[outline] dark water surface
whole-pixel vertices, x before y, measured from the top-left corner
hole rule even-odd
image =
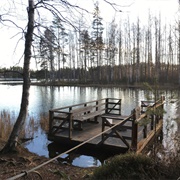
[[[49,157],[48,145],[52,143],[47,140],[47,135],[43,128],[40,124],[40,115],[48,115],[49,109],[62,107],[80,103],[93,100],[104,98],[118,98],[122,99],[122,115],[129,115],[132,109],[140,105],[141,100],[146,100],[147,95],[153,96],[149,91],[145,90],[128,88],[129,89],[115,88],[77,87],[72,87],[68,86],[62,87],[51,87],[35,86],[31,86],[30,91],[30,95],[29,108],[28,115],[34,119],[32,123],[29,117],[26,124],[26,137],[33,137],[34,139],[25,143],[25,147],[27,147],[30,151],[43,156]],[[165,148],[169,151],[174,149],[173,141],[172,137],[175,135],[178,130],[178,125],[176,120],[179,116],[180,112],[179,104],[178,102],[180,95],[179,91],[166,91],[162,91],[166,98],[165,109],[167,112],[164,116],[164,135],[165,139],[163,143]],[[21,100],[22,86],[20,85],[0,85],[0,111],[6,110],[12,113],[16,116],[18,115]],[[70,160],[73,165],[84,167],[95,166],[99,166],[101,163],[98,157],[91,156],[79,154],[72,156]],[[64,155],[63,158],[69,159],[68,155]]]

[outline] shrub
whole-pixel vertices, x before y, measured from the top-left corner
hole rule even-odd
[[[144,155],[139,155],[131,153],[126,153],[128,154],[120,155],[116,156],[111,159],[107,164],[96,169],[93,174],[92,179],[155,179],[159,176],[158,173],[158,169],[156,165],[156,163],[154,163],[152,159]]]

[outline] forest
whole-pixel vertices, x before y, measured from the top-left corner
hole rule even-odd
[[[31,78],[35,78],[43,82],[51,82],[55,84],[58,81],[60,86],[62,82],[75,82],[75,84],[83,83],[86,87],[88,83],[94,85],[98,84],[101,86],[105,84],[136,84],[144,82],[153,92],[156,100],[157,88],[154,92],[149,84],[156,82],[163,84],[168,84],[170,88],[174,85],[180,85],[180,27],[179,8],[173,21],[164,21],[164,17],[161,14],[155,15],[149,11],[147,21],[143,22],[138,16],[134,22],[128,16],[124,19],[117,16],[112,16],[111,22],[107,23],[101,13],[101,7],[97,1],[94,5],[94,9],[93,13],[88,12],[87,7],[77,5],[74,0],[28,0],[28,2],[16,0],[11,1],[7,1],[8,7],[1,7],[0,22],[3,27],[14,28],[14,33],[13,37],[19,36],[20,38],[15,46],[19,46],[19,41],[22,40],[23,44],[20,49],[22,54],[21,58],[13,61],[10,68],[0,67],[0,79],[11,78],[22,78],[23,82],[22,89],[22,94],[19,112],[11,130],[8,134],[6,142],[2,141],[0,153],[2,159],[5,164],[1,178],[5,178],[4,171],[9,178],[9,165],[7,170],[7,164],[13,164],[13,175],[22,172],[17,169],[20,163],[15,164],[12,159],[23,155],[23,148],[18,148],[21,141],[21,132],[26,130],[25,123],[27,122],[30,111],[28,107],[31,101],[30,96]],[[177,155],[171,159],[169,151],[165,160],[158,170],[160,177],[164,174],[162,179],[169,178],[169,175],[178,179],[179,175],[179,159]],[[122,12],[118,1],[101,0],[117,11]],[[155,174],[154,165],[150,166],[146,163],[148,169],[153,170],[149,175]],[[92,21],[87,23],[83,13],[91,17]],[[34,166],[34,159],[28,161],[27,167]],[[153,151],[156,165],[160,158]],[[44,178],[50,171],[49,166],[47,171],[44,167]],[[129,164],[127,168],[123,164],[122,168],[129,173]],[[6,93],[6,100],[2,103],[6,104],[10,94]],[[179,101],[171,100],[167,103],[177,103],[179,107]],[[172,121],[179,120],[179,117],[176,118],[168,116]],[[12,86],[15,97],[17,92],[14,85]],[[166,126],[168,131],[174,127],[172,123],[170,127]],[[36,67],[31,69],[31,66],[35,61]],[[40,95],[44,95],[45,99],[47,94],[41,91]],[[179,148],[179,137],[175,135]],[[2,58],[1,61],[5,63],[8,59]],[[51,101],[56,98],[53,92],[52,97]],[[48,17],[48,21],[44,21],[44,16]],[[10,154],[15,155],[9,161]],[[39,109],[38,102],[34,108]],[[20,23],[19,19],[23,19],[24,23]],[[21,17],[19,16],[18,12],[22,12]],[[9,160],[4,160],[5,155]],[[169,159],[173,162],[169,165]],[[105,172],[111,172],[111,170],[105,170]],[[155,115],[160,116],[158,111]],[[23,62],[22,68],[19,64]],[[152,119],[156,121],[153,114]],[[59,94],[64,95],[59,90]],[[5,122],[4,117],[1,122]],[[72,169],[68,169],[69,174]],[[23,171],[26,175],[28,171]],[[16,7],[22,7],[18,10]],[[20,158],[24,161],[26,158]],[[22,162],[23,168],[26,168]],[[163,166],[168,164],[167,168]],[[34,171],[37,175],[40,173]],[[75,176],[72,170],[73,178]],[[171,108],[167,111],[171,112]],[[140,168],[142,169],[141,161]],[[118,172],[121,172],[117,167]],[[3,44],[7,43],[2,41]],[[133,176],[135,171],[133,170]]]
[[[148,20],[146,23],[142,22],[137,16],[136,22],[130,22],[129,18],[124,20],[113,17],[110,23],[103,24],[100,8],[98,3],[96,3],[92,17],[91,28],[87,29],[83,18],[79,18],[79,22],[75,29],[69,28],[58,16],[54,16],[53,20],[47,28],[46,26],[39,36],[34,38],[34,56],[38,69],[31,71],[31,76],[40,79],[48,81],[65,81],[86,83],[117,84],[119,83],[132,84],[145,82],[152,83],[155,79],[163,84],[171,83],[179,85],[180,83],[180,23],[178,20],[178,13],[173,23],[162,22],[162,18],[160,13],[158,17],[153,15],[149,11]],[[1,68],[0,72],[15,70],[22,71],[21,67],[12,67],[8,69]],[[17,77],[22,75],[15,73],[11,74],[6,73],[6,76]]]

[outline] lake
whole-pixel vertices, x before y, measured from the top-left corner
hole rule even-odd
[[[40,124],[40,116],[44,115],[48,115],[49,109],[61,107],[85,102],[103,98],[118,98],[122,99],[122,115],[129,115],[132,109],[141,104],[141,100],[146,100],[148,96],[152,96],[153,99],[153,94],[147,90],[136,89],[132,88],[124,88],[114,87],[110,88],[90,87],[76,87],[66,86],[60,87],[38,86],[31,86],[30,91],[28,117],[33,118],[33,129],[29,122],[31,118],[27,118],[26,127],[26,137],[33,137],[33,140],[27,142],[23,145],[30,151],[43,156],[49,157],[48,146],[51,142],[47,140],[47,135]],[[166,102],[164,108],[168,112],[164,114],[164,139],[163,144],[167,151],[174,150],[174,145],[172,139],[178,131],[178,124],[176,119],[179,118],[180,110],[179,103],[179,99],[180,95],[179,91],[175,91],[163,90],[161,93],[165,96]],[[11,113],[16,117],[19,111],[21,100],[22,89],[22,85],[4,85],[0,84],[0,111],[5,110],[9,111]],[[98,166],[101,164],[99,160],[93,157],[84,155],[80,155],[73,159],[72,164],[83,167],[92,166]]]

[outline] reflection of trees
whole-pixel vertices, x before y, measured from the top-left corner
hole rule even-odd
[[[40,116],[40,126],[43,131],[48,132],[49,126],[49,116],[43,113],[41,113]]]
[[[94,166],[98,166],[98,160],[97,159],[93,157],[93,164]],[[102,162],[101,161],[101,163],[102,163]]]
[[[178,132],[180,132],[180,92],[179,90],[177,94],[178,98],[176,99],[178,99],[176,107],[177,121],[178,125],[179,129],[178,127]]]
[[[39,93],[38,97],[40,100],[41,101],[40,105],[39,109],[40,107],[40,112],[43,113],[47,113],[44,115],[48,115],[47,114],[49,110],[49,109],[54,108],[56,96],[55,97],[55,92],[56,88],[52,86],[48,87],[38,87],[38,91]]]
[[[177,132],[177,124],[175,120],[171,119],[168,118],[165,123],[164,136],[164,145],[165,149],[169,150],[167,151],[172,153],[176,151],[175,146],[175,139]]]
[[[164,136],[164,145],[163,143],[165,150],[166,150],[165,155],[171,157],[176,157],[180,147],[179,145],[180,143],[180,135],[179,137],[180,128],[179,130],[180,124],[180,102],[179,98],[180,96],[180,92],[174,92],[176,91],[170,92],[172,91],[166,91],[166,95],[168,98],[165,105],[166,105],[166,112],[164,120],[164,130],[163,128]]]
[[[53,142],[48,145],[49,157],[52,158],[53,158],[63,153],[63,154],[61,157],[58,157],[58,160],[60,163],[65,162],[71,164],[72,164],[77,160],[81,158],[87,159],[91,158],[92,160],[92,162],[89,162],[94,166],[99,166],[99,160],[101,164],[103,164],[105,159],[107,159],[107,154],[106,156],[103,152],[102,154],[102,150],[98,151],[95,149],[89,149],[82,147],[75,150],[67,154],[64,154],[64,153],[68,150],[72,148],[73,147],[67,144],[57,143]],[[80,164],[78,165],[82,167],[82,165]],[[63,157],[64,156],[66,157]]]
[[[56,160],[58,160],[58,162],[62,163],[63,162],[67,162],[67,163],[72,165],[73,161],[77,158],[81,156],[82,155],[78,154],[72,152],[68,154],[67,155],[65,158],[60,157]]]

